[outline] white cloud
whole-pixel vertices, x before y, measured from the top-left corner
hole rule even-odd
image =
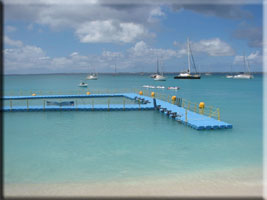
[[[37,4],[30,1],[24,3],[12,4],[7,2],[5,13],[6,20],[22,20],[32,24],[34,23],[48,26],[53,30],[72,29],[76,35],[77,35],[81,42],[87,43],[92,42],[120,42],[125,43],[134,42],[140,39],[143,39],[149,36],[153,36],[156,35],[148,32],[149,28],[153,22],[147,20],[152,17],[159,17],[164,15],[159,6],[155,5],[133,4],[135,5],[121,4],[115,4],[104,1],[82,1],[83,3],[71,0],[67,1],[48,1],[40,0]],[[32,25],[29,25],[28,29],[32,29]]]
[[[211,56],[232,56],[236,53],[235,52],[231,46],[225,42],[220,40],[219,38],[215,38],[206,40],[201,40],[198,42],[191,42],[191,48],[193,52],[206,53]],[[180,53],[184,53],[186,52],[185,49],[182,49]]]
[[[141,37],[147,36],[148,34],[147,30],[141,25],[140,24],[128,23],[123,23],[110,20],[106,20],[104,21],[93,21],[82,24],[78,27],[75,33],[79,37],[80,41],[84,43],[88,43],[93,42],[91,43],[100,42],[104,43],[111,42],[122,42],[127,43],[132,42],[137,39]]]
[[[165,16],[165,13],[162,11],[160,6],[156,7],[150,11],[148,19],[148,22],[153,23],[158,21],[159,19],[159,17],[161,17]]]
[[[71,57],[74,56],[78,55],[78,52],[72,52],[74,53],[70,54]]]
[[[105,50],[100,54],[93,54],[83,55],[78,52],[73,52],[65,56],[50,58],[40,47],[27,45],[15,46],[12,48],[5,49],[4,53],[5,59],[4,58],[5,73],[45,73],[62,72],[66,73],[75,72],[93,72],[95,67],[97,72],[114,72],[114,64],[117,63],[117,70],[135,71],[137,66],[145,66],[151,70],[155,65],[157,57],[166,63],[169,60],[173,59],[179,61],[175,58],[181,57],[186,55],[186,48],[183,47],[177,50],[173,49],[154,48],[143,41],[137,42],[131,47],[122,52]],[[259,52],[249,54],[248,59],[252,65],[252,60],[258,60],[260,56]],[[201,53],[204,52],[209,53],[210,47],[203,51],[202,49]],[[202,44],[200,41],[195,44]],[[217,54],[221,55],[222,54],[217,52]],[[168,69],[164,67],[166,71]]]
[[[14,32],[18,29],[15,28],[17,27],[9,26],[10,25],[6,26],[6,31],[9,32]]]
[[[141,42],[137,42],[134,47],[133,47],[128,50],[130,56],[139,60],[139,61],[146,62],[151,62],[151,60],[155,60],[158,57],[163,60],[165,60],[169,59],[173,57],[179,56],[175,50],[170,49],[152,48],[148,47],[148,45],[143,41],[139,41]]]
[[[8,37],[9,36],[4,36],[4,44],[7,45],[19,47],[20,47],[24,44],[19,40],[13,40]]]

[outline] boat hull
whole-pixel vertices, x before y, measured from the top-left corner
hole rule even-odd
[[[199,79],[202,77],[200,76],[175,76],[174,79]]]
[[[166,78],[156,78],[153,80],[158,81],[166,81]]]
[[[251,79],[254,77],[251,75],[236,75],[232,77],[235,79]]]

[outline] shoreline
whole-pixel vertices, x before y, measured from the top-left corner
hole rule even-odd
[[[151,197],[155,196],[170,197],[234,197],[243,196],[258,197],[262,197],[263,193],[263,181],[262,168],[258,167],[241,167],[243,168],[228,169],[197,172],[182,174],[170,175],[166,177],[142,178],[138,178],[134,180],[122,180],[106,182],[92,183],[88,182],[80,183],[55,183],[49,184],[45,183],[35,184],[4,184],[4,196],[7,197],[83,197],[116,197],[120,196],[131,197]]]

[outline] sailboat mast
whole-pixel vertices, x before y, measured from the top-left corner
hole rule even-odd
[[[159,74],[159,65],[158,56],[157,59],[157,74]]]
[[[248,74],[252,73],[250,72],[250,68],[249,61],[246,59],[248,71]]]
[[[246,64],[245,53],[243,53],[243,58],[244,64],[244,68],[246,71]],[[245,71],[244,72],[245,74]]]
[[[190,49],[189,44],[189,38],[187,38],[187,44],[188,58],[188,70],[190,74],[191,69],[189,68],[191,67],[190,64],[191,66],[190,59],[190,52],[188,51],[190,51],[189,47]]]

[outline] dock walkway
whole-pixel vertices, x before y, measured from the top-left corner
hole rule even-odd
[[[154,98],[136,94],[134,93],[120,93],[118,94],[101,94],[79,95],[55,95],[21,96],[6,96],[2,97],[2,100],[20,100],[41,99],[45,99],[84,98],[101,98],[120,97],[124,97],[132,100],[136,100],[138,104],[98,104],[94,105],[90,104],[86,105],[60,106],[55,105],[51,106],[40,105],[40,106],[3,106],[2,111],[10,112],[17,111],[108,111],[147,110],[157,110],[162,113],[175,120],[183,124],[191,127],[198,130],[215,129],[227,129],[232,128],[232,125],[210,117],[194,112],[165,101],[160,100],[155,98],[155,103]],[[145,103],[140,103],[142,99]],[[153,104],[156,103],[157,107]]]

